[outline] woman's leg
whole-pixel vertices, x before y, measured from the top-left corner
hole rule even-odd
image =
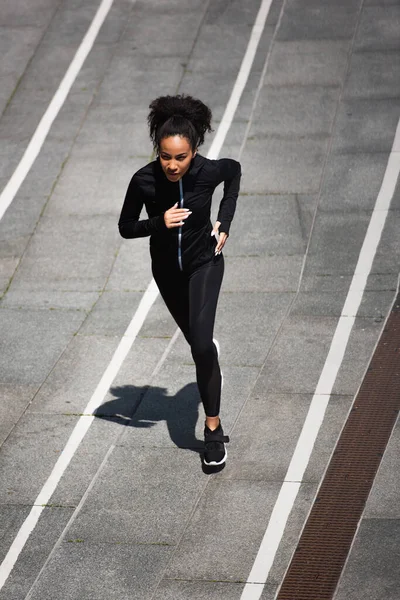
[[[213,331],[218,298],[223,276],[224,266],[223,256],[220,255],[210,263],[202,267],[189,276],[182,272],[160,268],[153,264],[153,274],[162,296],[170,312],[185,336],[191,347],[192,353],[196,366],[197,381],[206,416],[204,463],[209,466],[218,466],[224,463],[227,455],[225,445],[230,439],[225,436],[220,423],[219,416],[221,389],[221,374],[219,366],[217,350],[213,340]]]
[[[211,429],[216,429],[219,424],[219,418],[221,391],[221,374],[216,346],[213,342],[213,332],[218,298],[224,271],[224,258],[220,254],[216,259],[200,268],[191,275],[189,281],[189,326],[192,355],[196,365],[196,372],[198,385],[206,416],[206,425]]]
[[[184,335],[190,345],[189,316],[189,285],[188,276],[177,269],[166,268],[164,265],[159,265],[152,263],[152,269],[153,275],[162,297],[169,311]]]

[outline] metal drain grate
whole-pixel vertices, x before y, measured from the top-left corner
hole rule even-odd
[[[400,297],[399,293],[387,322],[335,450],[284,580],[276,600],[331,600],[334,593],[377,471],[400,409]]]

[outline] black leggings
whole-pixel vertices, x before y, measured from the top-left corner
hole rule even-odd
[[[180,271],[178,267],[174,268],[153,262],[152,267],[153,275],[162,296],[170,312],[190,345],[192,354],[196,367],[196,374],[198,387],[206,416],[212,417],[219,416],[221,391],[221,376],[216,347],[213,341],[213,332],[218,298],[224,271],[224,261],[222,253],[190,274]]]

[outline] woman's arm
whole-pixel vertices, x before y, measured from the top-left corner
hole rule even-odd
[[[142,210],[144,202],[144,198],[143,193],[138,184],[137,180],[134,175],[129,185],[125,198],[118,225],[121,236],[128,239],[148,236],[167,228],[164,220],[164,214],[158,215],[149,219],[139,220],[140,214]]]
[[[240,163],[232,159],[220,159],[218,162],[219,180],[217,185],[223,181],[224,183],[224,187],[223,196],[220,203],[217,220],[220,224],[219,229],[219,233],[229,234],[230,225],[235,213],[237,199],[239,192],[241,173],[241,167]]]

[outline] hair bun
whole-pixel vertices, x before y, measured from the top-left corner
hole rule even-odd
[[[151,138],[155,147],[158,148],[163,127],[171,118],[175,123],[173,128],[177,130],[173,135],[181,135],[188,137],[186,127],[178,122],[184,120],[189,121],[197,137],[196,147],[204,142],[204,136],[207,131],[212,131],[211,126],[211,121],[212,115],[211,111],[203,102],[188,95],[183,94],[172,96],[168,95],[159,97],[152,101],[149,106],[150,110],[148,117],[148,121]],[[192,138],[190,135],[189,139],[192,143]]]

